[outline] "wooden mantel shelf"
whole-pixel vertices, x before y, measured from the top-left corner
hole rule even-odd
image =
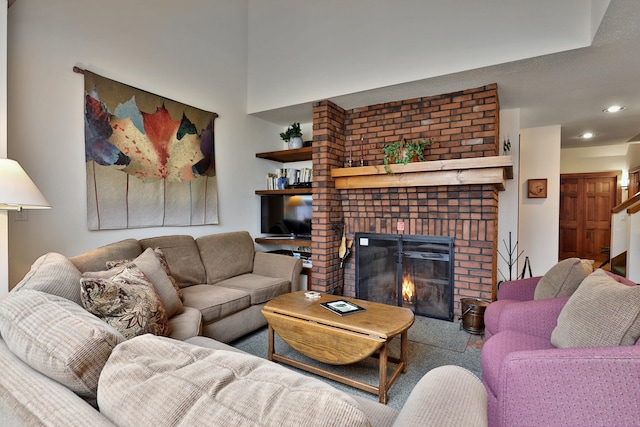
[[[495,184],[500,191],[505,190],[505,179],[513,179],[513,161],[512,156],[493,156],[487,157],[418,162],[406,164],[390,164],[391,175],[385,171],[384,165],[380,165],[333,169],[330,174],[335,180],[335,188],[342,189],[402,187],[483,184]]]

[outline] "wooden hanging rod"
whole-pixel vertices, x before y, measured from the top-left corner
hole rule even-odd
[[[73,67],[73,72],[80,74],[84,74],[85,72],[85,70],[76,66]]]

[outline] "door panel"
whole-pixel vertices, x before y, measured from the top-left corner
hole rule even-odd
[[[617,173],[606,172],[601,175],[596,173],[561,175],[560,214],[560,232],[559,259],[565,259],[571,257],[577,257],[596,260],[597,264],[608,259],[607,249],[610,245],[611,210],[616,205],[617,185]]]
[[[579,244],[578,237],[578,222],[581,215],[578,201],[578,197],[580,192],[580,183],[578,179],[568,179],[561,179],[560,204],[560,217],[559,254],[559,258],[564,259],[578,256],[578,248]]]

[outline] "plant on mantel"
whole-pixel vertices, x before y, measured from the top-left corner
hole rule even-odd
[[[407,141],[403,138],[402,140],[387,145],[383,147],[385,171],[389,174],[392,174],[389,165],[392,164],[403,164],[405,165],[412,161],[424,161],[424,150],[434,144],[434,141],[424,138],[419,140]]]

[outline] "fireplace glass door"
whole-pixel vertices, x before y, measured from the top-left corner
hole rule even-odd
[[[448,237],[407,235],[395,235],[372,233],[357,233],[355,237],[356,247],[356,298],[409,308],[416,314],[440,319],[453,320],[453,239]]]

